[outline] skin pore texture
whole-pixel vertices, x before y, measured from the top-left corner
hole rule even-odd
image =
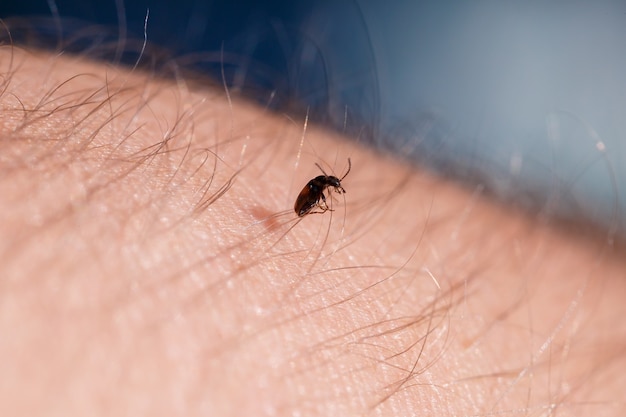
[[[522,415],[615,416],[625,415],[626,357],[626,263],[621,246],[572,226],[560,227],[552,220],[539,219],[483,196],[482,188],[467,189],[375,153],[333,133],[229,97],[223,88],[161,79],[153,75],[67,55],[57,55],[7,46],[0,49],[0,354],[0,414],[37,416],[134,415],[169,416],[448,416]],[[296,196],[309,180],[320,174],[316,161],[330,175],[343,175],[349,157],[353,169],[342,182],[347,194],[331,193],[329,212],[298,217],[292,209]]]

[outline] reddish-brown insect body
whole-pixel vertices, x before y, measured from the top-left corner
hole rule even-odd
[[[316,207],[322,211],[320,213],[326,212],[329,208],[326,202],[326,197],[324,193],[326,189],[332,187],[338,193],[345,193],[345,189],[342,187],[341,182],[348,174],[351,168],[351,162],[348,157],[348,168],[345,174],[340,178],[331,175],[327,175],[320,165],[316,164],[323,174],[314,178],[307,183],[298,196],[294,205],[294,209],[297,215],[301,217],[312,212]]]

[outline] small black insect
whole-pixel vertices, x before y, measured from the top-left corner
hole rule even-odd
[[[312,212],[314,208],[319,207],[322,213],[329,210],[324,192],[327,188],[332,187],[338,193],[345,193],[345,189],[342,187],[341,182],[348,174],[351,168],[351,161],[348,157],[348,168],[345,174],[340,178],[327,175],[320,165],[315,163],[324,175],[318,176],[309,181],[299,194],[294,205],[294,209],[297,215],[301,217]]]

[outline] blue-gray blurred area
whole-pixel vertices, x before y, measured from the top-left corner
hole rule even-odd
[[[166,47],[181,61],[220,78],[223,71],[230,87],[280,111],[308,112],[315,120],[328,124],[378,148],[391,151],[445,175],[484,185],[486,190],[545,213],[585,219],[622,235],[626,230],[622,220],[626,211],[626,2],[622,1],[381,1],[372,0],[297,2],[289,1],[243,2],[187,0],[169,1],[71,0],[1,2],[0,16],[60,15],[63,38],[69,39],[76,24],[75,18],[112,27],[111,36],[142,39],[146,14],[149,9],[147,40]],[[59,30],[49,23],[47,31]]]

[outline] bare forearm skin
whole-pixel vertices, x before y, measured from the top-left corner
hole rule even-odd
[[[623,399],[626,337],[623,253],[603,240],[537,220],[467,190],[369,151],[310,125],[303,136],[303,124],[234,99],[231,104],[221,89],[176,83],[70,56],[56,56],[6,47],[0,50],[3,93],[0,97],[0,336],[0,415],[206,415],[217,416],[444,415],[548,415],[556,410],[564,415],[620,416],[626,411]],[[350,156],[353,168],[342,184],[348,192],[332,201],[334,211],[297,218],[291,207],[305,182],[319,174],[315,161],[341,175]]]

